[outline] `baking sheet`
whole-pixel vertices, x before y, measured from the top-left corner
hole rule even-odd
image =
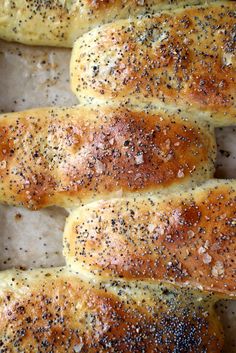
[[[39,106],[70,106],[78,102],[70,91],[69,86],[69,70],[70,50],[46,48],[34,48],[0,41],[0,110],[4,112],[17,111]],[[21,208],[4,206],[0,205],[0,270],[16,267],[28,268],[33,267],[46,267],[64,265],[62,254],[62,235],[67,211],[54,207],[34,212],[29,211]],[[236,129],[232,127],[217,130],[218,154],[216,176],[222,178],[236,178]],[[218,312],[222,319],[226,334],[226,342],[225,353],[236,353],[236,302],[221,301],[218,305]]]

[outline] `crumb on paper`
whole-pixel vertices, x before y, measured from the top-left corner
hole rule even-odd
[[[22,215],[21,213],[17,212],[15,215],[15,219],[16,221],[21,220],[23,216]]]

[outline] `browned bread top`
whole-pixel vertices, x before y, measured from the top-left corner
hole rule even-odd
[[[49,206],[54,204],[67,207],[96,199],[101,199],[121,196],[142,191],[154,192],[168,186],[187,185],[208,179],[213,176],[215,155],[215,139],[212,127],[207,124],[198,124],[193,121],[181,118],[176,114],[168,114],[164,112],[148,113],[123,109],[77,107],[73,108],[50,108],[36,109],[18,113],[4,114],[0,119],[0,201],[15,205],[21,205],[34,209]]]
[[[181,286],[186,285],[191,287],[214,292],[231,297],[236,297],[236,275],[235,271],[236,237],[235,229],[236,223],[236,181],[228,181],[212,180],[191,191],[172,194],[161,198],[155,195],[117,199],[105,201],[99,201],[77,209],[68,218],[64,234],[64,252],[68,265],[79,273],[85,271],[101,279],[110,279],[120,277],[129,280],[140,279],[172,282]]]
[[[236,3],[232,1],[223,2],[214,2],[205,6],[174,9],[141,19],[126,19],[95,29],[78,39],[74,46],[71,63],[71,84],[74,92],[81,101],[92,101],[97,99],[107,104],[126,103],[141,106],[141,104],[150,104],[171,109],[178,109],[191,115],[195,114],[196,118],[206,117],[217,125],[236,123],[236,88],[235,29],[236,23],[235,19]]]
[[[173,288],[158,287],[156,290],[150,285],[135,284],[127,287],[116,284],[109,288],[100,288],[82,281],[76,276],[70,273],[65,269],[54,269],[52,270],[36,270],[24,272],[18,271],[8,271],[0,273],[0,348],[2,353],[66,353],[112,353],[156,353],[160,352],[197,353],[207,352],[212,353],[220,353],[222,348],[222,332],[216,315],[213,310],[214,300],[201,294],[201,303],[195,294],[188,291],[179,292]]]

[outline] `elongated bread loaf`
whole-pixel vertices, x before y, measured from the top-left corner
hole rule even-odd
[[[10,41],[15,41],[32,45],[43,45],[67,47],[72,47],[75,40],[82,34],[99,25],[112,21],[116,19],[127,18],[131,16],[142,15],[146,13],[152,13],[164,7],[169,7],[170,4],[175,5],[200,3],[204,1],[200,0],[129,0],[65,0],[16,0],[12,1],[6,0],[0,0],[0,38]]]
[[[98,101],[112,105],[122,103],[140,106],[150,104],[167,109],[181,111],[197,118],[204,117],[219,125],[236,123],[236,90],[235,21],[236,1],[217,2],[204,6],[186,8],[174,10],[135,20],[131,19],[121,20],[94,30],[79,38],[74,47],[71,62],[71,85],[73,91],[81,101]]]
[[[155,114],[123,109],[76,107],[74,108],[52,108],[38,109],[17,113],[6,114],[0,117],[0,202],[16,205],[21,205],[34,209],[49,206],[53,204],[66,207],[79,205],[83,202],[104,198],[118,197],[143,191],[152,192],[160,190],[168,186],[189,185],[211,178],[213,174],[216,148],[213,128],[207,123],[198,124],[194,121],[181,118],[177,114],[173,115],[161,112]]]
[[[141,279],[173,282],[181,286],[188,285],[194,288],[221,293],[232,297],[236,297],[236,279],[235,266],[236,244],[235,232],[236,222],[236,181],[225,181],[213,180],[191,191],[175,194],[161,198],[157,196],[149,196],[124,198],[105,201],[99,201],[77,209],[68,218],[64,235],[64,254],[68,263],[74,271],[80,272],[84,270],[100,278],[114,278],[118,277],[136,280]]]
[[[8,271],[0,273],[0,336],[1,352],[14,353],[36,353],[40,352],[49,353],[77,353],[81,352],[98,353],[138,353],[142,352],[149,353],[159,352],[198,353],[206,352],[220,353],[223,345],[222,332],[216,315],[213,310],[214,298],[201,294],[201,300],[192,292],[188,290],[177,291],[177,289],[160,286],[156,287],[151,284],[135,283],[125,286],[117,283],[105,288],[99,288],[99,285],[83,282],[76,276],[62,268],[47,270],[36,270],[24,272],[16,271]]]

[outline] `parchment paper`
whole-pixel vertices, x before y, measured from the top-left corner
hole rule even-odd
[[[28,47],[17,44],[11,44],[0,41],[0,110],[4,112],[17,111],[39,106],[69,106],[77,103],[76,99],[70,91],[69,86],[69,70],[70,50],[46,48],[36,48]],[[5,206],[0,206],[0,270],[16,267],[46,267],[64,265],[62,254],[62,235],[67,211],[55,207],[33,212],[24,209]],[[218,150],[217,171],[216,176],[222,178],[236,178],[236,128],[230,127],[217,130]],[[222,319],[226,334],[226,342],[225,353],[236,353],[236,302],[224,301],[218,304],[218,312]]]

